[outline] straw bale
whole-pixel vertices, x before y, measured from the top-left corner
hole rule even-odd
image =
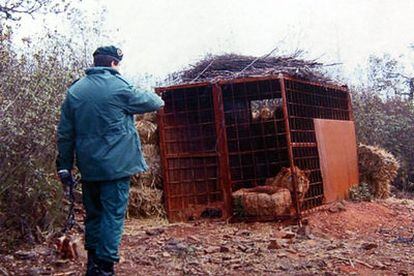
[[[163,191],[156,188],[148,187],[141,185],[137,187],[131,187],[129,195],[128,215],[131,217],[141,218],[156,217],[165,217],[165,211],[162,200]]]
[[[149,120],[143,120],[145,119],[141,120],[138,120],[135,124],[141,140],[143,144],[156,144],[158,141],[158,136],[157,125]]]
[[[141,173],[132,177],[132,181],[131,182],[132,186],[138,186],[142,185],[142,186],[162,189],[162,173],[160,163],[160,156],[159,149],[158,145],[150,144],[143,144],[142,147],[142,151],[147,164],[149,168],[146,172]]]
[[[233,197],[235,204],[235,210],[238,210],[239,215],[249,216],[264,217],[268,217],[284,215],[289,213],[292,205],[291,195],[289,190],[285,188],[279,188],[271,194],[252,191],[249,189],[241,189],[233,193]]]
[[[397,175],[398,170],[400,166],[399,161],[391,153],[380,147],[361,144],[358,147],[359,168],[360,174],[360,181],[367,183],[372,195],[377,198],[386,198],[390,196],[391,185]]]
[[[138,121],[143,120],[151,122],[155,124],[157,124],[157,112],[148,112],[150,113],[146,113],[138,115],[137,114],[136,120]]]
[[[288,214],[293,210],[292,197],[294,190],[292,174],[290,168],[282,168],[276,177],[267,179],[265,185],[249,188],[240,189],[232,194],[235,205],[234,207],[238,215],[257,216],[278,216]],[[305,195],[309,188],[309,182],[308,173],[296,168],[298,179],[298,185],[297,189],[299,202],[302,203]]]

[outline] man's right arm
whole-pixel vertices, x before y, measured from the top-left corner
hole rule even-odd
[[[141,114],[149,112],[157,111],[164,106],[164,101],[156,94],[152,92],[142,90],[134,88],[132,85],[127,85],[124,90],[123,88],[121,93],[118,94],[118,98],[121,100],[123,109],[130,114]]]

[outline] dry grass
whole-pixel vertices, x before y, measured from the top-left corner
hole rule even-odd
[[[284,56],[267,56],[259,58],[252,56],[247,56],[235,54],[213,55],[208,55],[190,68],[186,70],[172,74],[169,78],[175,83],[197,81],[207,81],[219,78],[229,79],[246,76],[265,75],[276,75],[280,73],[285,73],[303,79],[315,81],[329,82],[330,80],[324,72],[323,67],[327,66],[315,60],[305,60],[301,59],[302,51],[298,51],[290,55]]]
[[[145,144],[157,144],[158,142],[158,136],[157,125],[154,123],[150,121],[146,120],[140,120],[136,122],[136,127],[142,143]]]
[[[391,185],[397,175],[400,165],[397,159],[390,153],[384,149],[379,147],[360,144],[358,148],[358,152],[360,176],[360,181],[368,184],[369,189],[372,195],[376,198],[385,198],[389,197]]]
[[[152,144],[145,144],[141,147],[146,161],[149,167],[148,171],[132,177],[132,186],[137,186],[142,185],[148,187],[162,189],[162,179],[160,163],[160,159],[159,146]]]
[[[162,199],[163,192],[158,189],[145,186],[141,185],[137,187],[131,187],[130,192],[129,198],[128,215],[132,217],[141,218],[151,218],[149,217],[158,218],[165,218],[165,212],[163,204]]]
[[[155,121],[156,117],[156,113],[149,113],[140,116],[136,123],[137,130],[140,136],[142,144],[142,152],[149,168],[147,171],[132,177],[131,185],[132,185],[129,198],[128,214],[130,217],[141,218],[165,218],[165,212],[163,204],[162,178],[160,164],[160,155],[158,143],[157,128]]]

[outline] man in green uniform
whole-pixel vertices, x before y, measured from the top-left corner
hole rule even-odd
[[[86,76],[73,83],[67,92],[66,98],[62,104],[60,121],[58,127],[57,136],[58,156],[56,161],[58,174],[63,184],[70,185],[73,181],[71,171],[74,166],[74,159],[82,177],[83,203],[86,211],[85,230],[85,247],[88,252],[88,266],[86,275],[114,275],[114,263],[119,261],[118,249],[121,239],[129,192],[130,176],[142,172],[148,169],[142,154],[140,140],[134,125],[134,115],[159,110],[165,103],[155,93],[138,90],[121,77],[118,68],[123,56],[121,50],[113,46],[99,47],[94,53],[94,67],[85,70]]]

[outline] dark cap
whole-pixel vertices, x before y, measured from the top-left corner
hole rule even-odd
[[[123,56],[122,50],[114,46],[105,46],[97,48],[93,54],[93,56],[100,55],[107,55],[113,57],[119,61],[121,61]]]

